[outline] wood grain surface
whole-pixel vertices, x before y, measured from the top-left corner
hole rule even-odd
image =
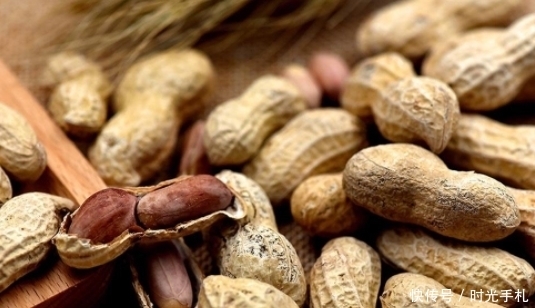
[[[41,178],[35,183],[23,188],[23,190],[45,191],[62,196],[70,198],[80,204],[93,193],[107,187],[97,173],[77,148],[51,119],[44,108],[25,88],[5,64],[0,60],[0,101],[21,113],[32,126],[47,152],[47,168]],[[20,308],[31,307],[92,307],[104,294],[113,271],[113,265],[106,265],[93,270],[81,271],[71,269],[60,261],[55,253],[51,255],[37,271],[27,275],[0,294],[0,307]]]

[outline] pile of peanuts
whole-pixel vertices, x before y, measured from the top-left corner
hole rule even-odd
[[[535,101],[535,9],[532,1],[504,0],[400,0],[371,14],[357,29],[356,45],[362,58],[352,69],[335,53],[313,54],[307,65],[291,64],[278,73],[259,77],[237,96],[210,109],[210,94],[217,89],[214,69],[208,57],[195,49],[163,51],[140,60],[127,70],[115,88],[97,64],[76,53],[66,52],[50,58],[44,78],[53,89],[48,106],[51,116],[72,138],[90,138],[89,160],[110,188],[95,193],[63,220],[56,235],[43,241],[54,244],[63,262],[75,268],[94,268],[125,255],[130,261],[134,286],[141,306],[214,308],[245,307],[306,307],[317,308],[352,307],[514,307],[535,295],[535,204],[535,125],[508,126],[484,114],[518,100]],[[325,242],[311,269],[305,269],[294,247],[278,229],[275,212],[288,206],[294,221],[313,237]],[[216,272],[203,273],[182,238],[200,233],[217,266]],[[145,187],[174,158],[180,130],[184,131],[178,177]],[[518,240],[523,255],[499,247],[500,241]],[[360,238],[375,223],[373,240]],[[378,130],[383,140],[371,139],[371,130]],[[74,210],[76,206],[63,202],[62,207]],[[5,177],[0,168],[0,189]],[[0,203],[8,198],[0,190]],[[27,245],[17,249],[31,252]]]

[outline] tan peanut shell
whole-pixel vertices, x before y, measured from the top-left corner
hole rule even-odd
[[[21,181],[34,181],[38,179],[43,172],[46,166],[47,160],[45,149],[37,138],[33,129],[24,117],[11,108],[0,102],[0,137],[0,166],[14,179]]]
[[[107,99],[111,92],[112,88],[111,84],[98,65],[79,54],[68,52],[64,52],[52,56],[48,63],[47,73],[49,78],[56,81],[57,85],[54,90],[48,103],[47,107],[53,118],[62,129],[73,136],[84,138],[89,136],[99,131],[105,123],[107,115]],[[71,69],[69,65],[75,66]]]
[[[485,242],[504,238],[514,232],[520,223],[520,215],[514,199],[503,184],[487,176],[471,172],[450,171],[436,155],[416,145],[404,144],[389,144],[367,148],[354,155],[348,162],[344,171],[343,184],[348,198],[354,203],[367,209],[371,212],[390,220],[419,225],[442,235],[466,241]]]
[[[441,156],[446,163],[455,167],[480,172],[522,188],[529,189],[535,189],[535,150],[532,146],[535,142],[535,126],[510,126],[496,121],[481,115],[469,114],[463,114],[460,118],[458,126],[446,148]]]
[[[296,188],[291,197],[290,203],[292,216],[294,220],[310,234],[330,238],[338,236],[350,234],[362,228],[366,223],[370,216],[368,212],[349,201],[343,188],[342,181],[342,173],[316,175],[306,179]]]
[[[290,297],[271,285],[254,279],[242,278],[235,278],[235,279],[220,275],[214,275],[204,278],[199,295],[199,300],[197,308],[291,308],[297,308],[298,306]]]
[[[535,14],[530,14],[518,20],[503,32],[501,36],[494,40],[496,43],[485,48],[485,44],[475,40],[461,44],[445,54],[432,71],[431,77],[437,78],[448,84],[454,91],[458,97],[461,108],[467,110],[482,111],[495,109],[512,101],[519,93],[526,81],[535,75],[535,63],[532,59],[535,51]]]
[[[471,298],[454,293],[449,289],[438,282],[430,278],[423,275],[411,273],[402,273],[390,277],[386,282],[385,287],[380,299],[383,308],[396,308],[400,307],[423,308],[433,307],[436,308],[498,308],[503,306],[492,303],[490,298],[488,303],[485,298],[479,299]]]
[[[311,308],[334,308],[341,307],[364,308],[375,308],[379,290],[381,277],[381,264],[379,256],[370,246],[363,242],[351,237],[339,237],[328,242],[322,249],[320,257],[316,260],[310,273],[310,296]]]
[[[535,190],[523,190],[511,188],[509,187],[508,189],[511,195],[513,195],[517,204],[520,213],[521,221],[516,233],[519,234],[522,241],[523,247],[527,252],[531,258],[535,258]]]
[[[362,55],[368,56],[388,51],[396,51],[410,58],[418,58],[422,56],[436,43],[470,29],[486,26],[500,26],[509,23],[512,16],[519,7],[522,1],[518,0],[505,1],[499,0],[464,0],[450,1],[428,0],[405,0],[392,3],[384,7],[373,14],[360,26],[357,32],[357,47]]]
[[[303,112],[289,122],[266,142],[256,157],[243,168],[243,173],[259,184],[265,191],[274,206],[279,205],[282,201],[290,199],[292,191],[305,179],[318,174],[342,171],[348,159],[356,152],[368,145],[365,125],[360,119],[341,109],[333,108],[321,108]]]
[[[373,57],[367,58],[356,65],[351,72],[343,88],[340,101],[342,108],[357,116],[365,119],[369,119],[373,116],[371,106],[382,98],[381,92],[391,83],[416,75],[412,63],[400,54],[393,52],[387,52]]]
[[[0,206],[10,199],[12,199],[11,198],[13,194],[11,183],[7,175],[0,166]]]
[[[175,239],[186,236],[205,229],[217,221],[225,217],[234,220],[245,218],[244,203],[239,195],[233,192],[234,197],[231,205],[224,209],[216,211],[201,217],[179,223],[172,227],[159,229],[133,230],[126,230],[121,234],[109,242],[102,244],[94,243],[89,239],[80,237],[74,234],[69,234],[69,229],[73,221],[81,210],[76,211],[70,215],[66,215],[62,223],[59,231],[52,241],[58,251],[59,255],[63,262],[69,266],[77,268],[92,268],[110,262],[121,255],[138,242],[145,243],[149,243]],[[134,194],[139,198],[149,193],[159,189],[167,187],[178,181],[183,181],[188,176],[182,177],[162,182],[154,186],[144,187],[124,188],[122,189]],[[99,215],[95,215],[96,220]]]
[[[61,219],[60,214],[65,211],[74,211],[78,205],[68,199],[43,193],[32,192],[19,195],[8,201],[0,207],[0,293],[21,277],[34,270],[44,258],[52,246],[50,240],[58,231]]]
[[[382,135],[387,139],[394,142],[402,142],[419,144],[428,147],[433,153],[439,153],[443,151],[455,130],[460,114],[459,103],[453,91],[443,82],[428,77],[413,77],[403,79],[387,86],[382,93],[382,98],[371,105],[375,122]]]
[[[149,289],[150,287],[147,283],[146,278],[143,274],[146,270],[140,260],[140,255],[144,255],[144,250],[141,249],[130,252],[127,259],[132,277],[132,285],[136,294],[137,300],[141,307],[154,307],[153,302],[156,303]],[[191,287],[193,304],[197,302],[197,296],[203,279],[205,278],[191,251],[184,242],[183,238],[163,243],[169,243],[174,246],[177,257],[182,261],[185,268],[187,270],[185,279],[189,281]],[[174,288],[177,286],[166,286],[166,280],[157,278],[156,283],[167,287]],[[170,306],[167,307],[180,308],[182,306],[177,306],[175,301],[166,301]],[[164,278],[159,275],[168,276],[169,273],[157,273],[157,277]],[[164,258],[174,258],[176,254],[171,255],[165,255]],[[179,271],[175,273],[170,273],[172,275],[183,274]],[[177,284],[187,284],[187,282],[183,281]],[[166,307],[159,304],[157,307]],[[185,307],[193,307],[191,305]],[[168,262],[168,259],[163,262]]]
[[[204,142],[210,163],[214,165],[237,165],[245,163],[259,151],[264,141],[274,132],[284,125],[296,115],[306,109],[306,102],[304,97],[296,87],[284,78],[268,75],[258,79],[246,89],[242,95],[218,106],[210,114],[206,122]]]
[[[484,28],[477,28],[457,35],[438,42],[434,45],[432,47],[426,56],[422,65],[422,74],[426,76],[437,76],[440,62],[445,55],[459,46],[473,41],[473,47],[482,53],[489,48],[496,48],[496,45],[503,33],[503,28],[496,28],[486,27]]]
[[[304,306],[307,293],[307,287],[304,270],[297,254],[294,248],[285,236],[267,226],[251,224],[246,224],[236,229],[232,228],[224,230],[219,238],[215,237],[213,242],[216,261],[222,275],[237,278],[249,278],[258,280],[272,285],[292,298],[300,308]]]
[[[150,178],[167,163],[174,149],[179,128],[182,123],[204,112],[207,107],[206,100],[213,87],[214,72],[209,59],[198,51],[188,49],[168,51],[155,54],[140,61],[129,68],[117,88],[114,98],[114,107],[117,112],[104,127],[89,152],[90,161],[107,184],[115,186],[138,186],[142,181]]]
[[[224,170],[215,175],[217,178],[230,187],[241,196],[246,214],[243,222],[248,223],[257,224],[269,227],[276,231],[278,231],[275,215],[269,199],[263,189],[251,179],[240,173],[229,170]]]
[[[510,290],[512,295],[518,290],[524,290],[526,298],[535,294],[535,269],[526,261],[498,248],[477,246],[463,243],[458,241],[448,240],[435,237],[419,229],[402,227],[384,231],[377,240],[377,248],[381,256],[397,267],[409,272],[421,274],[432,278],[457,294],[470,294],[470,290],[483,291],[485,295],[492,290],[499,292]],[[500,305],[509,306],[505,303],[505,298],[498,298]]]

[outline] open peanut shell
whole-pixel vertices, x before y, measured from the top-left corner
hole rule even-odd
[[[192,252],[181,237],[174,242],[185,264],[191,283],[194,297],[193,300],[193,305],[195,305],[197,301],[197,297],[203,280],[205,276],[195,260]],[[147,308],[151,308],[155,307],[152,301],[144,283],[143,284],[141,274],[138,268],[139,264],[136,261],[137,259],[134,254],[128,252],[128,261],[130,270],[132,277],[132,285],[136,294],[140,307]]]
[[[68,233],[72,220],[77,214],[78,210],[64,217],[58,234],[51,240],[56,247],[59,255],[63,262],[69,266],[76,268],[83,269],[96,267],[107,263],[115,259],[139,242],[143,243],[147,243],[178,239],[205,229],[217,221],[223,218],[229,218],[233,220],[239,220],[245,217],[244,202],[240,195],[227,185],[234,196],[233,202],[227,208],[213,212],[200,218],[178,223],[174,227],[165,229],[149,229],[139,232],[133,232],[125,231],[110,242],[103,244],[95,244],[89,239],[80,237]],[[190,176],[182,176],[178,178],[162,182],[155,186],[147,187],[124,188],[124,190],[134,193],[137,196],[142,196],[149,192],[175,183]]]

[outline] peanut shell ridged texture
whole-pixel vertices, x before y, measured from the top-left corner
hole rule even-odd
[[[329,241],[323,248],[320,256],[315,263],[310,273],[310,288],[311,308],[334,308],[341,307],[364,308],[375,308],[380,285],[381,273],[381,264],[379,256],[370,246],[363,242],[351,237],[342,237]]]
[[[372,117],[372,111],[371,106],[376,102],[382,98],[381,92],[390,84],[405,78],[415,76],[415,72],[411,62],[399,54],[392,52],[388,52],[364,60],[357,65],[352,71],[343,88],[341,99],[341,105],[344,109],[357,116],[367,119]]]
[[[239,278],[233,279],[225,276],[217,275],[214,275],[204,278],[199,295],[198,308],[292,308],[298,308],[297,304],[287,295],[269,284],[261,282],[257,280],[245,278]]]
[[[313,176],[302,182],[295,190],[292,195],[290,203],[291,207],[291,212],[294,220],[310,234],[329,238],[338,236],[351,234],[364,226],[370,215],[362,208],[355,205],[347,199],[342,182],[342,173],[326,174]]]
[[[459,104],[454,92],[445,84],[437,80],[425,77],[407,78],[389,85],[384,91],[381,99],[372,105],[374,119],[382,135],[387,139],[394,142],[405,142],[426,145],[433,153],[439,153],[443,151],[455,129],[460,115]]]
[[[357,153],[350,159],[344,171],[343,184],[348,198],[354,203],[378,215],[390,220],[419,225],[442,235],[467,241],[484,242],[501,239],[513,233],[520,223],[519,212],[514,199],[503,184],[487,176],[471,172],[450,171],[436,155],[416,145],[404,144],[390,144],[371,147]]]
[[[0,206],[10,199],[12,199],[11,198],[13,194],[11,183],[7,175],[0,166]]]
[[[495,45],[482,44],[478,41],[471,41],[460,45],[446,54],[437,64],[437,68],[432,71],[431,77],[441,80],[449,85],[457,95],[461,108],[465,110],[483,111],[495,109],[509,103],[518,95],[526,81],[535,75],[535,14],[530,14],[517,21],[512,25],[499,37],[495,39]]]
[[[483,53],[485,49],[492,48],[496,48],[496,44],[503,34],[503,28],[494,28],[488,27],[486,28],[477,28],[436,43],[426,56],[422,65],[422,74],[426,76],[437,76],[438,65],[445,55],[459,46],[471,42],[477,42],[474,46],[478,51]]]
[[[128,69],[120,83],[114,96],[113,107],[116,112],[138,103],[150,109],[151,101],[146,99],[147,95],[153,95],[166,97],[172,100],[175,106],[167,112],[175,111],[179,113],[180,117],[183,121],[192,117],[199,116],[206,108],[207,98],[212,92],[215,78],[213,68],[207,56],[193,49],[174,50],[158,53],[141,60]]]
[[[112,87],[109,81],[97,64],[76,53],[68,52],[64,52],[52,56],[47,63],[44,75],[45,82],[53,82],[57,85],[52,94],[47,107],[53,118],[60,127],[71,135],[83,138],[91,135],[99,131],[105,123],[107,115],[107,99],[111,92]]]
[[[241,96],[221,104],[212,111],[207,119],[204,142],[210,163],[214,165],[238,165],[244,163],[253,157],[260,149],[263,143],[270,135],[288,122],[293,117],[306,109],[306,102],[304,97],[297,88],[283,78],[267,75],[257,80],[245,90]]]
[[[89,152],[90,161],[107,184],[115,186],[138,186],[141,182],[150,178],[167,163],[175,147],[179,126],[185,121],[190,120],[206,111],[206,100],[213,86],[214,73],[208,58],[202,54],[193,50],[163,52],[149,57],[135,64],[126,72],[115,93],[114,108],[118,111],[105,126]]]
[[[341,109],[331,108],[322,108],[303,112],[289,122],[269,139],[255,158],[243,168],[243,173],[255,181],[263,188],[275,207],[283,201],[289,199],[294,189],[305,179],[311,176],[324,173],[339,172],[343,170],[348,159],[356,152],[368,145],[365,125],[360,119]]]
[[[509,126],[480,115],[463,114],[460,118],[457,128],[454,132],[445,150],[441,156],[445,162],[455,167],[480,172],[522,188],[529,189],[535,189],[535,147],[535,126]]]
[[[498,308],[502,306],[489,302],[485,302],[485,299],[480,300],[468,298],[459,294],[442,292],[449,289],[431,278],[419,274],[409,273],[402,273],[393,276],[386,281],[384,292],[380,297],[381,303],[383,308],[397,308],[401,307],[422,308],[434,307],[435,308]],[[437,297],[432,297],[434,293]]]
[[[78,207],[71,201],[64,198],[46,194],[33,192],[20,195],[13,198],[0,207],[0,293],[18,279],[36,268],[41,260],[45,257],[51,246],[51,239],[58,231],[60,224],[59,213],[65,210],[72,211]]]
[[[38,140],[33,129],[23,116],[14,110],[0,102],[0,137],[0,166],[14,179],[21,181],[34,181],[38,179],[43,172],[46,166],[47,160],[45,148]]]
[[[521,4],[521,0],[502,1],[498,0],[462,0],[452,1],[430,0],[405,0],[393,3],[372,14],[360,27],[357,32],[357,46],[362,54],[367,56],[387,51],[396,51],[410,58],[417,58],[423,56],[431,46],[443,40],[470,29],[485,26],[499,26],[507,24],[511,20],[511,16]]]
[[[292,298],[301,308],[305,303],[307,292],[307,287],[304,270],[295,249],[287,239],[281,234],[266,226],[247,224],[241,227],[234,233],[214,245],[221,247],[215,247],[216,258],[221,274],[227,276],[235,278],[249,278],[258,280],[272,285]]]
[[[535,269],[526,261],[498,248],[488,247],[480,247],[459,242],[435,238],[419,229],[398,228],[385,231],[377,239],[377,248],[381,256],[397,267],[409,272],[421,274],[434,279],[457,294],[470,294],[470,290],[482,291],[486,294],[492,290],[498,290],[499,294],[503,290],[511,290],[512,294],[519,290],[524,290],[526,298],[535,293]],[[500,305],[508,306],[512,304],[511,299],[505,304],[505,298],[498,298]]]
[[[249,223],[261,225],[272,228],[273,230],[278,231],[275,215],[271,204],[266,194],[260,186],[251,179],[240,173],[229,170],[223,170],[215,176],[230,187],[242,197],[246,213],[246,216],[243,221]]]
[[[175,147],[180,123],[179,118],[174,114],[171,100],[167,97],[147,96],[146,104],[151,108],[140,105],[132,106],[123,112],[119,112],[107,122],[97,139],[89,151],[89,158],[92,164],[108,185],[121,186],[137,186],[145,179],[149,178],[167,162]]]

